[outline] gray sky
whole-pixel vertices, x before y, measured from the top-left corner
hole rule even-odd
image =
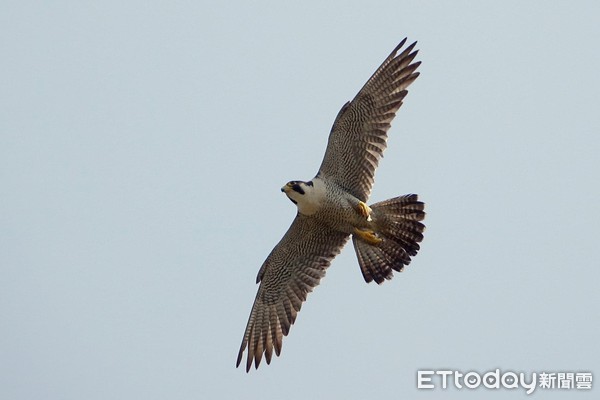
[[[600,222],[600,70],[598,2],[305,2],[301,5],[270,2],[7,2],[0,4],[0,275],[0,399],[186,399],[429,398],[526,397],[523,390],[416,390],[418,369],[537,372],[594,372],[594,393],[600,383],[598,233]],[[233,366],[256,289],[255,273],[295,216],[295,208],[278,189],[288,180],[312,178],[319,166],[333,118],[403,37],[418,41],[421,76],[412,86],[390,132],[389,146],[378,170],[371,202],[416,192],[427,204],[427,229],[421,252],[404,272],[381,286],[364,284],[352,247],[347,246],[303,307],[278,359],[248,374]],[[566,392],[537,390],[538,397],[563,398]],[[576,390],[578,399],[593,396]]]

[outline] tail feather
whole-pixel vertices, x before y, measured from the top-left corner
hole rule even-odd
[[[373,221],[375,232],[382,241],[374,245],[363,241],[360,237],[353,235],[352,239],[362,273],[366,283],[374,280],[379,284],[393,277],[393,270],[402,272],[403,268],[410,263],[411,257],[416,255],[420,248],[419,244],[422,240],[425,227],[421,222],[425,217],[424,204],[418,200],[418,195],[412,194],[390,199],[371,205]]]

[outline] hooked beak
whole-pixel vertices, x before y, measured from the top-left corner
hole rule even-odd
[[[289,182],[281,188],[281,192],[287,193],[291,188],[292,186],[293,185]]]

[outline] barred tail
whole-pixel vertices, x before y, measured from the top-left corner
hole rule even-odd
[[[422,240],[425,227],[421,222],[425,216],[424,203],[420,202],[416,194],[409,194],[384,201],[371,205],[374,231],[379,239],[378,243],[369,243],[356,235],[351,236],[362,273],[366,283],[374,280],[379,284],[392,278],[394,270],[401,272],[405,266],[411,262],[411,256],[415,256],[420,248],[419,244]]]

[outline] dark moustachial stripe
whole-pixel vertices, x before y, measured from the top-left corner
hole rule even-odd
[[[293,190],[303,195],[305,194],[305,192],[299,184],[294,184],[292,187]]]

